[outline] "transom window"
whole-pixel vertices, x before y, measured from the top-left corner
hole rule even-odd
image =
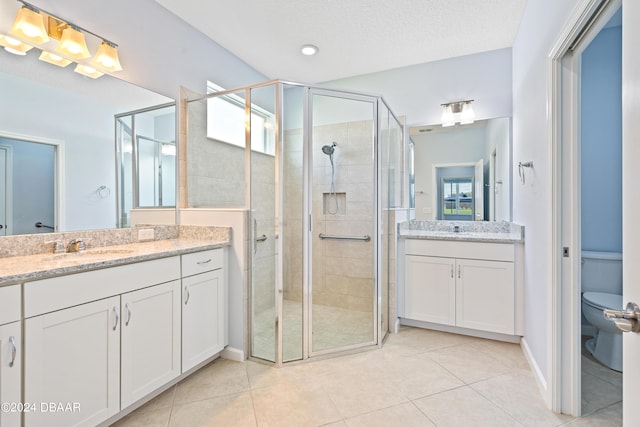
[[[245,148],[245,100],[237,94],[229,94],[214,98],[208,98],[207,103],[207,137],[219,141]],[[251,150],[275,156],[274,114],[252,103],[250,124],[251,128]],[[207,94],[226,90],[211,82],[207,82]]]

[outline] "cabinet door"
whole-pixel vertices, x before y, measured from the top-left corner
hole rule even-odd
[[[455,260],[447,258],[407,255],[405,261],[405,318],[450,325],[455,325],[455,309],[456,301],[454,272]]]
[[[514,265],[510,262],[489,261],[458,259],[456,269],[457,280],[456,311],[456,325],[462,327],[512,335],[515,333],[514,327],[515,323],[514,308]]]
[[[21,326],[19,321],[0,326],[0,402],[12,404],[21,402]],[[0,426],[5,427],[16,427],[20,426],[21,415],[17,408],[9,407],[9,411],[16,408],[16,412],[5,412],[5,410],[0,411]]]
[[[201,274],[182,279],[183,291],[182,330],[182,371],[184,372],[224,349],[225,343],[226,318],[225,313],[225,290],[223,269]]]
[[[25,403],[37,404],[37,411],[25,413],[25,425],[30,426],[95,426],[119,411],[120,331],[119,319],[120,297],[113,297],[30,318],[25,320]],[[40,405],[49,402],[71,405],[71,410],[62,412],[42,409]]]
[[[180,281],[173,281],[167,283],[124,294],[121,298],[122,323],[121,328],[121,405],[123,409],[180,375]]]

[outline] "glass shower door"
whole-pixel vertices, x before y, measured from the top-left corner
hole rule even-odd
[[[312,167],[309,183],[309,211],[312,223],[309,239],[311,264],[309,295],[310,319],[309,332],[310,356],[376,344],[377,340],[375,324],[377,317],[377,269],[376,256],[378,212],[376,179],[375,134],[377,112],[375,103],[370,98],[332,93],[315,89],[310,92],[309,116],[311,121],[309,163]]]

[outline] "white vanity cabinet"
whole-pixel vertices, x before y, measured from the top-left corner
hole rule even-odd
[[[180,282],[176,280],[171,282],[146,288],[121,295],[121,407],[125,408],[177,377],[180,373]]]
[[[21,296],[20,285],[14,285],[0,288],[0,403],[13,405],[21,402],[21,326],[20,320],[21,314]],[[17,406],[8,406],[9,411],[4,410],[0,411],[0,427],[15,427],[20,426],[21,415]]]
[[[403,306],[400,310],[400,318],[499,334],[512,335],[521,335],[521,283],[516,266],[520,248],[515,243],[497,243],[406,239],[404,243],[404,289]]]
[[[120,368],[120,297],[116,296],[28,318],[25,322],[25,403],[36,405],[35,411],[25,413],[26,426],[94,426],[120,411],[119,372]],[[41,411],[40,405],[48,402],[78,405],[78,410],[66,412]]]
[[[61,412],[25,412],[25,426],[94,426],[116,414],[122,409],[178,376],[180,367],[180,256],[166,258],[24,283],[25,311],[25,343],[24,390],[25,402],[50,402],[77,405],[80,409]]]
[[[221,248],[182,256],[182,372],[187,371],[224,349],[227,342],[227,288],[224,269],[226,252]]]

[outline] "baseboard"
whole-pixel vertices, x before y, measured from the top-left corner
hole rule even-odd
[[[484,331],[465,328],[422,321],[413,319],[399,318],[400,325],[415,327],[434,330],[445,332],[477,337],[519,344],[521,337],[516,335],[511,335]]]
[[[227,346],[221,353],[221,357],[225,359],[238,362],[242,362],[246,360],[245,356],[244,351],[231,347]]]
[[[532,354],[529,346],[524,336],[521,340],[520,344],[526,359],[534,375],[534,377],[547,407],[547,408],[551,408],[552,406],[550,399],[548,387],[546,379]]]

